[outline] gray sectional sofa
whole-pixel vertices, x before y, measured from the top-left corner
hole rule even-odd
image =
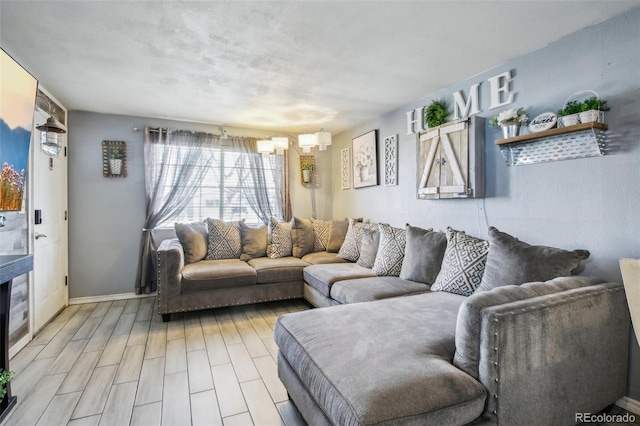
[[[573,262],[584,260],[588,253],[579,250],[571,252],[540,246],[530,246],[492,228],[484,278],[470,295],[455,294],[457,287],[437,291],[438,279],[433,284],[408,280],[394,276],[377,276],[372,269],[354,263],[309,266],[304,269],[305,297],[319,309],[280,316],[273,332],[279,349],[278,364],[279,376],[304,419],[311,425],[450,425],[477,424],[512,425],[555,425],[576,423],[576,413],[597,413],[625,395],[628,363],[629,316],[623,285],[594,278],[570,274],[580,270]],[[526,281],[527,276],[547,276],[570,275]]]
[[[576,413],[597,413],[626,394],[630,319],[623,285],[577,274],[589,253],[584,250],[569,251],[542,246],[532,246],[490,227],[488,242],[448,228],[446,233],[406,226],[403,230],[383,224],[363,224],[352,219],[339,237],[340,244],[317,244],[318,236],[327,232],[310,230],[311,222],[294,219],[288,228],[275,222],[272,238],[252,247],[253,230],[242,231],[242,254],[235,258],[206,260],[204,252],[222,240],[208,240],[201,224],[195,224],[197,239],[188,238],[177,228],[178,239],[164,240],[158,250],[158,308],[166,321],[171,313],[304,296],[316,309],[283,315],[275,322],[274,337],[279,349],[277,371],[290,396],[309,425],[452,425],[475,424],[516,425],[576,423]]]

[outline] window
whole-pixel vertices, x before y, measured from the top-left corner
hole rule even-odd
[[[251,182],[252,165],[248,158],[249,154],[215,147],[216,148],[202,148],[208,152],[198,157],[196,167],[201,169],[205,167],[207,155],[212,155],[213,159],[207,170],[202,183],[192,198],[178,216],[169,222],[165,222],[160,226],[173,226],[173,222],[190,222],[203,220],[209,217],[226,221],[230,221],[244,219],[247,224],[261,224],[262,222],[253,209],[242,188],[241,183],[243,182],[246,190],[250,191],[255,188],[247,187],[247,182]],[[269,203],[275,207],[278,202],[277,193],[273,175],[273,167],[269,158],[260,157],[261,164],[264,172]],[[187,148],[178,148],[169,160],[169,173],[175,173],[177,165],[183,160]],[[171,186],[165,186],[163,193],[163,198],[167,197],[171,191]],[[173,180],[169,176],[168,183]]]

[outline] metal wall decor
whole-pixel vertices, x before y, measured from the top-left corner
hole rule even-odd
[[[102,143],[102,152],[103,176],[106,177],[118,178],[127,176],[127,157],[126,142],[122,141],[108,141],[104,140]]]
[[[398,148],[397,135],[393,135],[384,138],[384,164],[385,168],[384,175],[384,185],[389,186],[398,185],[398,156],[397,152]]]
[[[350,149],[346,148],[341,150],[341,189],[350,189]]]

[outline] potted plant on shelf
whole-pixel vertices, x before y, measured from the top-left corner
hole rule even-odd
[[[446,122],[446,119],[449,114],[446,105],[444,101],[440,100],[433,100],[428,106],[425,111],[424,116],[424,121],[428,126],[430,128],[436,127]]]
[[[595,122],[604,123],[604,111],[610,110],[607,104],[607,100],[602,100],[595,96],[593,96],[583,102],[580,106],[580,110],[579,114],[580,122],[584,123]]]
[[[522,108],[514,108],[502,112],[497,116],[492,117],[489,122],[490,126],[495,127],[501,127],[502,129],[504,138],[511,138],[519,135],[521,125],[526,124],[528,120],[527,112]]]
[[[122,149],[118,148],[115,148],[109,152],[109,161],[110,171],[112,175],[119,175],[122,173],[122,169],[124,157],[124,153]]]
[[[302,172],[302,177],[303,183],[307,184],[312,182],[312,176],[315,166],[313,163],[305,162],[303,162],[301,166]]]
[[[566,101],[562,109],[558,110],[558,127],[565,127],[574,125],[579,123],[579,114],[581,110],[581,104],[576,101]]]

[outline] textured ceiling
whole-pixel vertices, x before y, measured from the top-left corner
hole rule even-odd
[[[29,71],[69,109],[291,131],[326,129],[334,133],[363,122],[525,53],[538,49],[554,40],[639,5],[639,1],[418,1],[362,1],[284,2],[280,1],[148,2],[80,1],[0,1],[0,45]]]

